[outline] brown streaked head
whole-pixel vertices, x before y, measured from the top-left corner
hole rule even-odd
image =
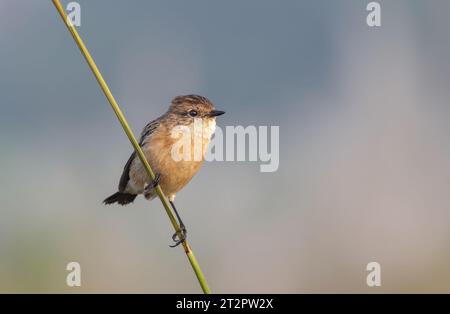
[[[168,112],[169,114],[173,114],[181,118],[190,120],[194,118],[214,118],[225,113],[224,111],[215,110],[213,103],[207,98],[199,95],[186,95],[182,96],[179,96],[173,99]]]

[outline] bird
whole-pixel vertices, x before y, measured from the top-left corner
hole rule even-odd
[[[105,199],[103,203],[107,205],[117,203],[124,206],[133,202],[139,194],[143,194],[147,200],[151,200],[157,196],[155,189],[158,184],[167,196],[180,224],[180,234],[176,233],[171,237],[175,243],[172,248],[185,241],[187,233],[186,228],[175,206],[174,201],[177,193],[187,185],[198,171],[203,163],[206,151],[216,127],[216,117],[223,115],[224,111],[216,110],[212,102],[207,97],[192,94],[175,97],[171,102],[167,111],[162,115],[145,126],[140,136],[139,144],[148,162],[155,174],[153,181],[148,175],[145,168],[137,155],[133,152],[126,163],[119,181],[118,191]],[[180,136],[174,136],[178,127],[188,131],[188,143],[191,147],[183,147],[177,151],[183,153],[184,159],[174,155],[174,145],[180,144]],[[193,156],[200,147],[201,149],[200,156]],[[200,140],[201,146],[195,146]]]

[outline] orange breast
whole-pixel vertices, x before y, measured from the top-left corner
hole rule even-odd
[[[170,196],[175,194],[179,191],[190,181],[200,168],[204,160],[204,154],[209,143],[209,139],[204,139],[196,144],[201,144],[201,160],[195,161],[194,158],[194,135],[192,132],[191,143],[191,160],[175,160],[172,156],[172,150],[174,146],[180,139],[172,138],[168,130],[161,128],[161,130],[153,135],[149,141],[143,148],[147,159],[155,172],[161,175],[160,185],[166,195]]]

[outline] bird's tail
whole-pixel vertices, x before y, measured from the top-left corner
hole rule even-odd
[[[104,204],[107,205],[112,204],[117,202],[118,204],[122,205],[126,205],[133,202],[137,196],[136,194],[132,194],[120,192],[116,192],[116,193],[110,196],[103,201]]]

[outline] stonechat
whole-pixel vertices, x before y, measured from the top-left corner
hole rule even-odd
[[[186,237],[186,229],[174,204],[175,195],[190,181],[200,168],[203,162],[207,147],[215,130],[216,122],[216,117],[226,113],[222,111],[216,110],[212,102],[205,97],[197,95],[187,95],[174,98],[171,103],[167,112],[160,117],[147,124],[141,133],[139,144],[155,174],[155,180],[150,179],[137,155],[133,152],[125,165],[119,182],[118,191],[104,200],[104,204],[110,204],[117,203],[121,205],[125,205],[133,202],[138,194],[143,194],[147,200],[151,200],[157,196],[154,189],[159,184],[169,201],[179,221],[182,234],[180,238],[176,232],[173,237],[176,246],[183,242]],[[201,158],[189,158],[179,159],[173,158],[173,146],[180,140],[173,135],[174,128],[181,126],[187,128],[191,145],[190,150],[194,155],[195,151],[194,144],[200,141],[201,145]],[[200,118],[201,126],[200,130],[194,126]]]

